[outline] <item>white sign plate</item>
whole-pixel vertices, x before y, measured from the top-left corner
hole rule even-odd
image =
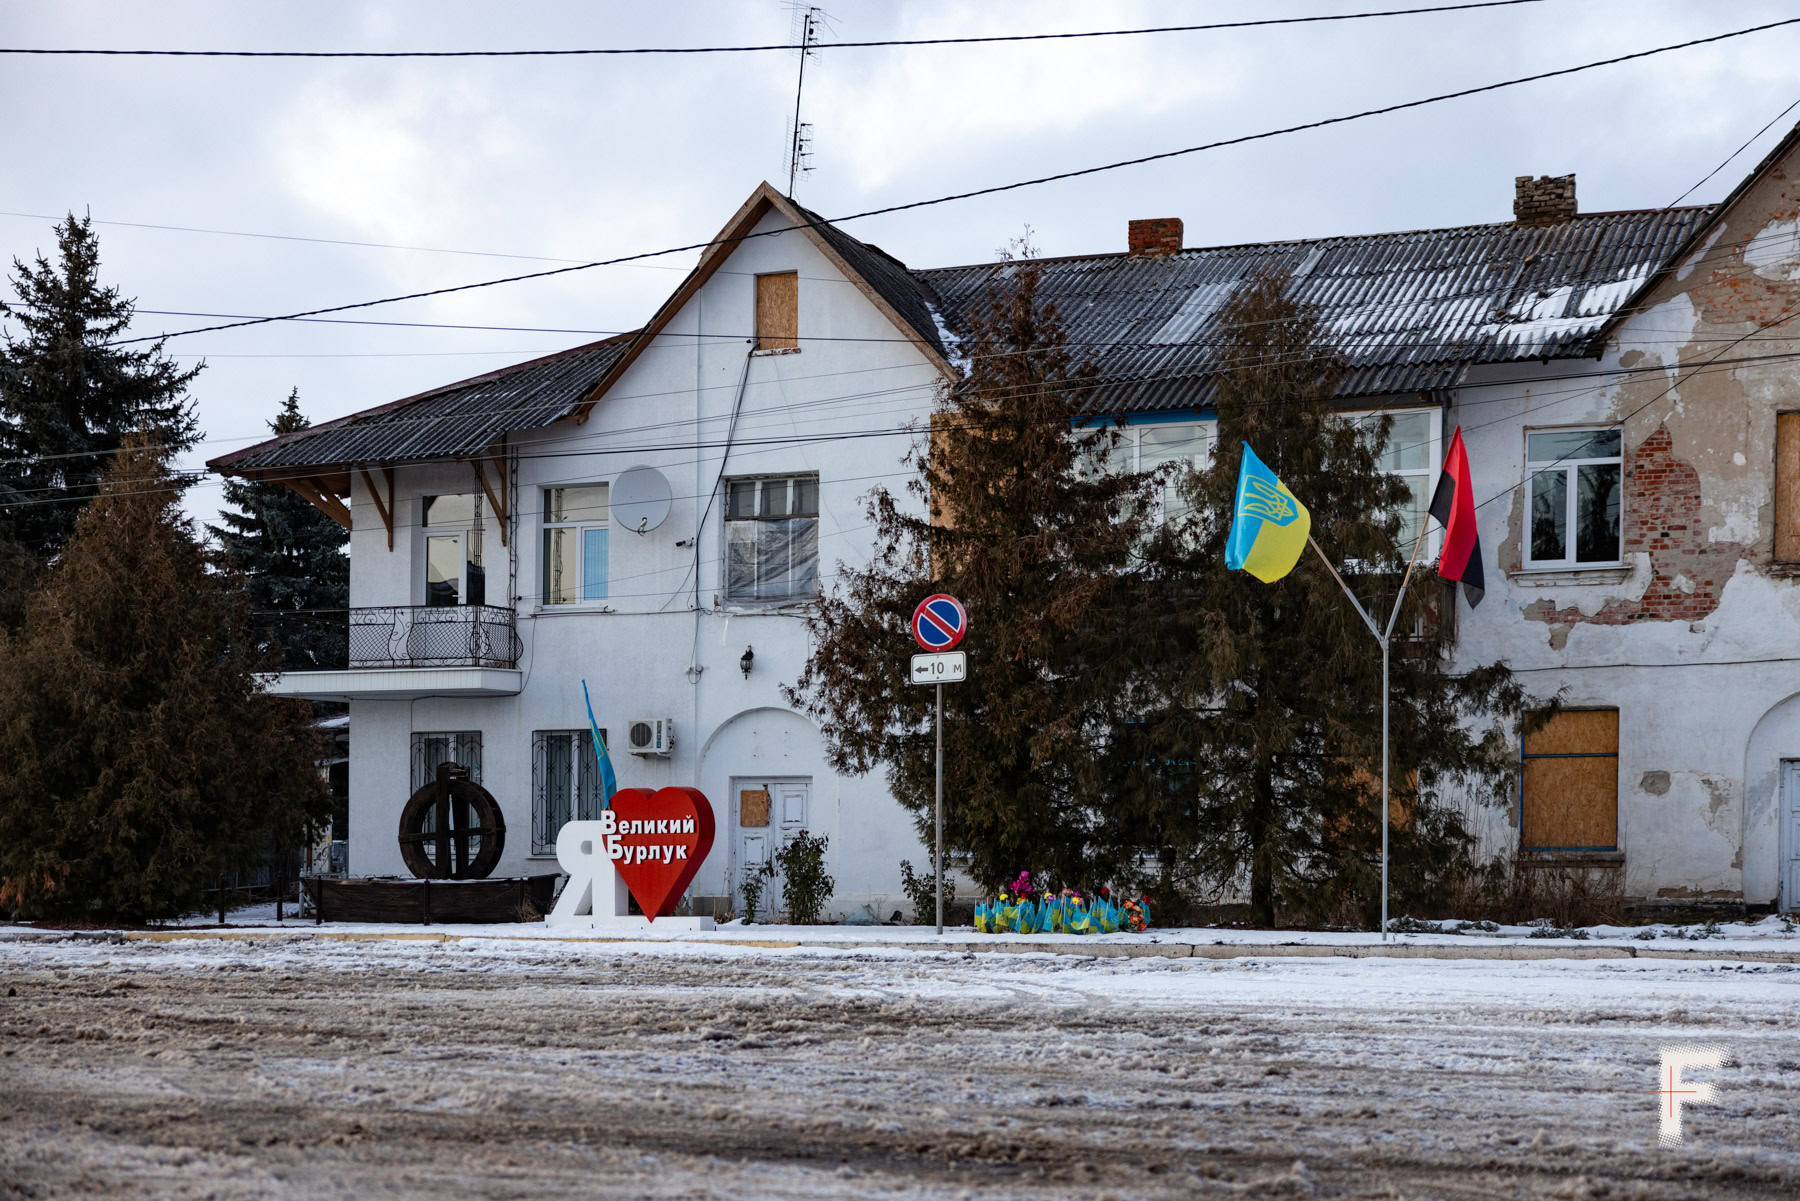
[[[911,682],[915,684],[936,684],[960,682],[966,680],[967,670],[966,651],[948,651],[939,653],[916,654],[911,657]]]

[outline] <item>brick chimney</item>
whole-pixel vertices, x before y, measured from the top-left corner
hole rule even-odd
[[[1569,174],[1564,176],[1515,177],[1514,217],[1517,224],[1532,226],[1545,226],[1558,224],[1577,216],[1576,175]]]
[[[1156,219],[1137,219],[1129,221],[1128,234],[1129,253],[1133,257],[1162,257],[1179,252],[1183,247],[1184,226],[1181,218],[1160,218]]]

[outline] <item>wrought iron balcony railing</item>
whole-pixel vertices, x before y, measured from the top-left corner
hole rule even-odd
[[[490,606],[459,606],[414,606],[354,608],[349,612],[349,668],[440,667],[515,668],[522,650],[513,609]]]

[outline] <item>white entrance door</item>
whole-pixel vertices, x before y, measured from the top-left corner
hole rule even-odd
[[[1779,839],[1780,873],[1779,908],[1784,911],[1800,910],[1800,760],[1783,760],[1780,781],[1780,835]]]
[[[806,827],[810,795],[810,779],[737,777],[732,780],[733,868],[734,903],[742,913],[742,885],[756,869],[770,862],[788,837]],[[757,919],[766,921],[781,908],[782,883],[778,875],[766,881],[758,908]]]

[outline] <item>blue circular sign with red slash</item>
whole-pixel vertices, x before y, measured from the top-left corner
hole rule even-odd
[[[968,616],[962,604],[953,597],[945,594],[936,594],[923,600],[915,610],[911,621],[915,640],[927,651],[949,651],[962,641],[968,629]]]

